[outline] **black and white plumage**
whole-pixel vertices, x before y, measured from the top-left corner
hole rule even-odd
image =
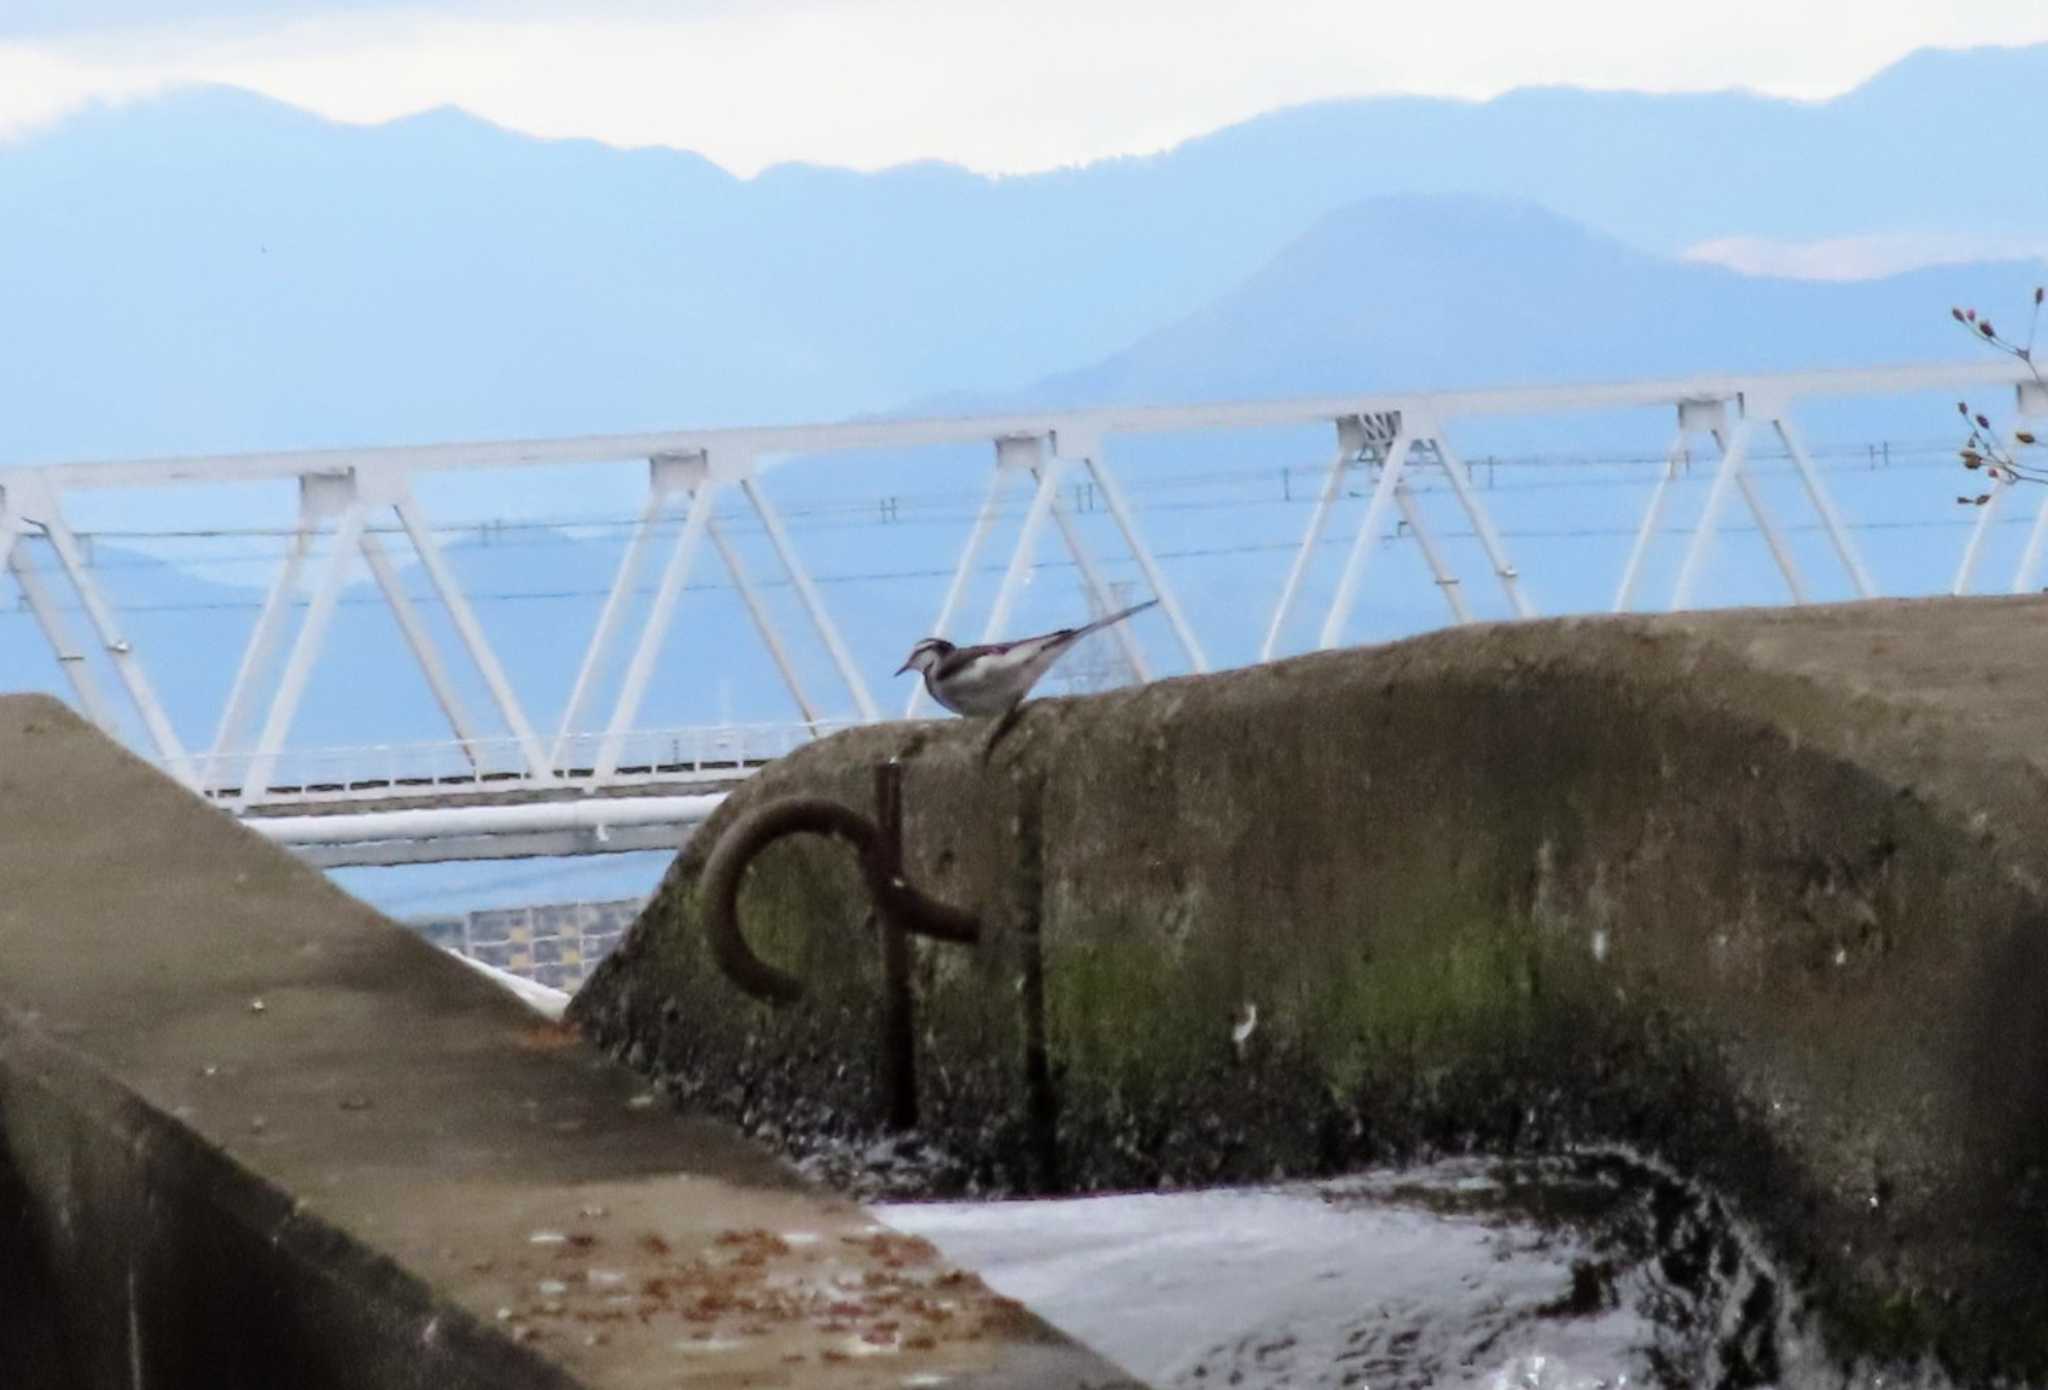
[[[920,673],[930,696],[948,710],[970,717],[1008,717],[1054,664],[1085,637],[1156,605],[1156,598],[1081,626],[1008,642],[959,647],[939,637],[925,638],[915,645],[897,675],[914,670]]]

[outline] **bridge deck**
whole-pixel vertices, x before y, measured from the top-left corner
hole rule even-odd
[[[720,767],[664,766],[623,768],[620,775],[641,778],[631,782],[596,782],[588,769],[561,769],[556,783],[537,783],[519,774],[466,777],[381,779],[268,787],[263,799],[244,808],[240,814],[249,819],[327,815],[352,815],[385,811],[471,808],[728,793],[769,760],[752,760]],[[209,799],[232,806],[241,798],[241,788],[225,788],[208,792]]]

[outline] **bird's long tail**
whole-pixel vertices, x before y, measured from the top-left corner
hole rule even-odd
[[[1094,621],[1072,630],[1072,640],[1077,640],[1099,630],[1115,624],[1158,604],[1159,600],[1154,598]]]

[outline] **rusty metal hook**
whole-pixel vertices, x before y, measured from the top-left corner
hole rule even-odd
[[[850,843],[857,851],[867,887],[879,919],[910,933],[961,944],[979,943],[981,923],[972,913],[932,899],[903,879],[896,848],[873,821],[839,802],[817,797],[789,797],[771,801],[741,815],[726,830],[708,856],[699,884],[705,931],[720,969],[745,992],[777,1004],[793,1003],[805,995],[805,983],[758,958],[741,934],[737,920],[737,895],[744,871],[754,858],[776,840],[799,833],[834,835]]]

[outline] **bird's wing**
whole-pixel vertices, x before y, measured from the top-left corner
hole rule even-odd
[[[984,659],[1014,657],[1021,663],[1043,652],[1065,647],[1099,630],[1110,626],[1156,605],[1160,601],[1154,598],[1078,627],[1070,627],[1011,641],[956,648],[938,662],[935,673],[942,679]]]
[[[1018,643],[998,643],[961,647],[957,647],[940,658],[929,673],[934,680],[944,681],[957,676],[964,670],[989,656],[998,655],[1015,647]]]

